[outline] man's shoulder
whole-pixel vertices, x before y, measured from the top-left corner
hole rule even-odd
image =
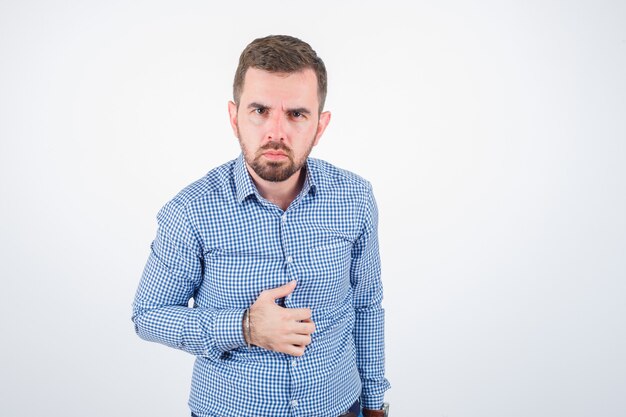
[[[202,199],[209,198],[213,195],[224,191],[225,187],[229,187],[232,182],[234,164],[236,160],[232,160],[210,170],[207,174],[183,188],[172,200],[178,204],[185,206],[192,204],[197,201]]]
[[[365,192],[371,192],[371,186],[370,182],[361,176],[353,172],[336,166],[324,160],[313,158],[309,158],[308,163],[312,173],[315,182],[322,186],[341,187],[353,188]]]

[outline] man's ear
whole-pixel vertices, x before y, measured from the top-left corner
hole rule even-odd
[[[237,106],[233,101],[229,101],[228,104],[228,110],[230,123],[233,130],[234,135],[239,139],[239,135],[237,123],[237,116],[238,110]]]
[[[331,119],[331,113],[328,111],[326,111],[321,113],[319,118],[318,123],[315,139],[313,145],[314,146],[316,146],[329,123]]]

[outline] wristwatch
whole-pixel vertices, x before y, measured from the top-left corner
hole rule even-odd
[[[365,409],[365,407],[362,411],[363,417],[388,417],[389,415],[389,405],[388,403],[384,403],[382,409],[378,410]]]

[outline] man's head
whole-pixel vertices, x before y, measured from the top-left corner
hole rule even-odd
[[[233,100],[239,106],[241,94],[244,88],[245,76],[249,68],[254,68],[273,73],[289,74],[309,69],[313,70],[317,79],[317,91],[319,103],[319,110],[320,114],[323,109],[327,91],[327,75],[325,65],[308,43],[304,42],[297,38],[285,35],[273,35],[256,39],[247,46],[240,56],[239,63],[235,76],[233,86]]]
[[[322,62],[308,44],[288,36],[273,36],[253,41],[242,53],[234,84],[234,102],[229,102],[229,115],[234,134],[239,140],[246,163],[254,180],[278,183],[296,179],[313,147],[317,144],[330,120],[330,112],[321,111],[326,90],[326,73]]]

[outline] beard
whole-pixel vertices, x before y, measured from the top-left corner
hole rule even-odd
[[[287,180],[302,169],[313,147],[313,141],[302,157],[296,160],[291,149],[279,141],[272,141],[257,150],[252,157],[251,153],[244,146],[240,139],[240,142],[247,165],[262,179],[271,182],[281,182]],[[287,156],[287,161],[263,161],[263,153],[269,150],[280,150]]]

